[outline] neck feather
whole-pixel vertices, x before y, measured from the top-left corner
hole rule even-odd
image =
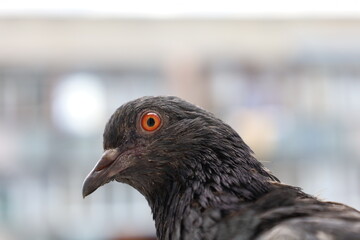
[[[249,184],[255,184],[262,189],[256,195],[250,194],[250,190],[245,188],[242,184],[224,180],[219,177],[219,180],[208,181],[207,184],[196,179],[185,182],[173,182],[152,193],[147,199],[152,210],[158,237],[160,240],[171,239],[178,239],[189,219],[200,219],[202,214],[208,209],[219,209],[228,210],[237,209],[255,199],[270,191],[272,185],[268,182],[264,183],[249,182]]]

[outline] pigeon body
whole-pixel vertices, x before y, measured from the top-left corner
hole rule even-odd
[[[315,240],[340,239],[360,239],[360,212],[350,207],[337,203],[321,201],[303,192],[299,188],[283,184],[262,165],[253,155],[251,150],[231,127],[207,111],[176,97],[144,97],[127,103],[117,109],[106,125],[104,133],[104,154],[85,180],[83,190],[84,197],[90,194],[102,185],[114,180],[131,185],[145,197],[151,207],[156,228],[158,240],[194,239],[223,240],[234,239],[238,240],[303,239]]]

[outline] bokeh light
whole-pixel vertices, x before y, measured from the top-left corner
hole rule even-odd
[[[65,77],[59,82],[55,88],[53,95],[53,99],[52,114],[54,123],[61,129],[71,133],[80,135],[89,134],[96,132],[101,128],[105,119],[105,97],[104,88],[100,80],[90,74],[79,73]]]

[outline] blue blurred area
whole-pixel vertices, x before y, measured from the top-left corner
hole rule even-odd
[[[117,183],[108,184],[86,199],[82,199],[81,192],[82,181],[102,154],[102,132],[107,119],[118,106],[132,99],[146,95],[176,95],[208,109],[235,128],[254,151],[256,156],[284,182],[302,187],[307,192],[326,200],[339,201],[360,209],[360,20],[166,20],[42,19],[8,19],[0,19],[0,119],[0,240],[34,239],[124,239],[131,236],[153,237],[155,233],[150,210],[144,198],[128,186]]]

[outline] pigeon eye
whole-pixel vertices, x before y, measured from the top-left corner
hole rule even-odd
[[[156,113],[150,112],[151,113],[146,113],[146,114],[142,116],[141,121],[141,127],[146,131],[150,132],[154,131],[160,127],[161,122],[161,118]]]

